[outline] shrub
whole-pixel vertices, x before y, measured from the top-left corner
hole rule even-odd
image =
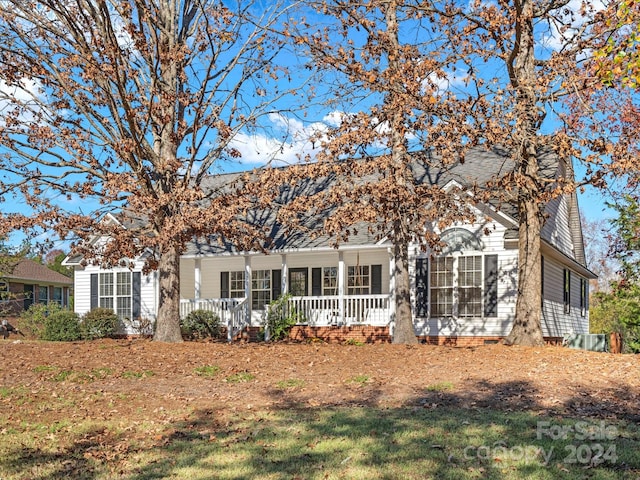
[[[42,340],[46,321],[49,316],[63,311],[63,309],[58,303],[53,303],[48,305],[39,303],[34,303],[25,311],[23,311],[20,317],[20,329],[23,333]]]
[[[640,285],[633,284],[623,288],[615,288],[611,293],[597,292],[592,296],[590,310],[590,333],[600,333],[609,334],[616,331],[622,335],[624,353],[640,353]]]
[[[219,316],[210,311],[204,310],[194,310],[187,315],[181,322],[181,330],[183,337],[192,340],[200,340],[210,338],[219,338],[221,335],[221,324]]]
[[[78,340],[82,337],[79,319],[76,313],[66,310],[61,310],[52,314],[51,312],[45,320],[42,334],[42,339],[52,341],[73,341]]]
[[[304,314],[296,309],[289,309],[290,294],[285,294],[270,303],[267,310],[266,317],[262,331],[268,328],[270,340],[280,340],[287,337],[292,327],[298,323],[305,323],[306,321]]]
[[[112,309],[99,307],[91,310],[83,316],[81,324],[82,338],[91,340],[99,338],[104,338],[113,336],[116,332],[118,328],[118,318]]]

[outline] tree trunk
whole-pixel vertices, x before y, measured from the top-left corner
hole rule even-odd
[[[402,100],[405,87],[402,82],[401,69],[399,63],[400,53],[399,30],[397,18],[398,2],[390,1],[385,6],[385,17],[387,29],[387,52],[389,64],[388,70],[394,72],[392,88],[387,101],[391,102],[386,107],[391,110],[390,121],[391,170],[398,193],[410,190],[411,186],[405,176],[407,169],[407,159],[405,119],[401,110],[398,106]],[[404,210],[404,204],[395,205],[392,241],[394,246],[395,306],[395,328],[392,343],[413,344],[417,343],[412,319],[409,273],[408,247],[411,236],[408,230]]]
[[[159,306],[154,337],[154,341],[169,342],[182,342],[182,337],[180,329],[179,313],[180,291],[180,255],[176,248],[172,246],[166,251],[161,253],[158,267],[159,285]]]
[[[538,204],[529,196],[529,200],[525,199],[520,200],[519,209],[520,218],[519,233],[518,284],[518,291],[514,323],[511,331],[503,343],[510,345],[515,344],[533,346],[543,345],[544,341],[541,326],[541,260],[540,247],[541,219]]]
[[[540,194],[538,158],[538,132],[541,120],[540,111],[537,107],[537,84],[535,54],[534,19],[534,0],[523,0],[514,4],[515,35],[513,51],[508,63],[508,69],[511,83],[517,94],[517,104],[516,109],[518,120],[515,124],[514,140],[513,144],[517,146],[516,171],[517,177],[519,224],[518,291],[513,329],[505,339],[505,344],[534,345],[544,345],[541,326],[541,267],[540,236],[543,222],[540,209]]]
[[[399,235],[395,238],[394,245],[394,265],[395,287],[395,327],[393,337],[393,343],[402,344],[414,344],[418,343],[414,328],[411,307],[410,284],[408,269],[409,265],[408,250],[408,243],[405,235]]]

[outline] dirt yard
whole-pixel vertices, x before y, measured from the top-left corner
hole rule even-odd
[[[640,356],[586,352],[560,347],[525,348],[494,345],[471,348],[427,346],[306,344],[207,343],[160,344],[145,340],[110,340],[68,343],[50,343],[22,340],[0,340],[0,405],[9,422],[28,416],[35,421],[52,422],[62,419],[116,418],[123,416],[132,420],[157,419],[200,408],[230,411],[360,405],[383,407],[408,406],[422,408],[455,405],[464,408],[489,407],[506,410],[527,410],[544,414],[577,417],[622,418],[633,421],[640,421]]]

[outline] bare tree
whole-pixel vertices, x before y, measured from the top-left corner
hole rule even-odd
[[[393,246],[393,272],[395,287],[395,343],[413,343],[417,341],[412,320],[409,269],[409,245],[416,240],[424,246],[437,244],[437,236],[427,227],[432,221],[443,228],[455,221],[473,217],[466,204],[455,200],[455,191],[445,192],[441,185],[427,181],[418,172],[434,172],[459,161],[468,145],[472,144],[476,132],[466,119],[472,109],[481,109],[482,99],[473,105],[465,94],[459,98],[445,86],[450,77],[449,67],[454,61],[453,52],[442,47],[445,40],[440,32],[433,28],[417,2],[385,1],[362,2],[346,0],[314,2],[316,24],[325,26],[312,35],[297,35],[298,42],[305,47],[312,64],[319,67],[322,85],[329,85],[327,102],[337,121],[318,134],[314,141],[321,147],[315,163],[300,170],[300,175],[335,176],[334,186],[310,198],[299,198],[287,208],[308,213],[330,204],[337,205],[323,225],[324,232],[332,234],[339,242],[348,241],[351,234],[364,227],[379,239],[388,239]]]
[[[287,80],[288,70],[277,65],[286,46],[277,31],[291,4],[272,3],[177,0],[11,0],[4,2],[0,14],[0,141],[5,153],[0,160],[3,173],[2,196],[14,195],[32,208],[33,214],[3,219],[12,227],[39,225],[54,228],[63,238],[73,231],[84,241],[94,234],[110,236],[111,241],[96,252],[88,242],[79,242],[74,249],[89,261],[110,265],[151,250],[145,268],[159,270],[159,307],[155,340],[174,342],[181,341],[179,326],[179,260],[186,243],[196,236],[214,234],[255,247],[256,232],[236,220],[249,201],[257,201],[257,193],[238,187],[202,189],[204,179],[218,173],[241,155],[233,142],[240,131],[246,133],[257,127],[262,116],[280,111],[283,98],[296,90]],[[97,214],[110,210],[121,212],[127,209],[120,226],[97,221]],[[81,202],[81,211],[64,211],[66,201]]]
[[[580,136],[574,126],[582,114],[571,108],[581,94],[602,84],[589,67],[594,51],[606,44],[607,38],[616,28],[592,2],[571,2],[567,0],[483,2],[463,3],[451,0],[420,2],[384,0],[370,2],[326,1],[315,4],[319,11],[337,20],[337,25],[300,41],[309,45],[314,60],[334,86],[335,98],[361,106],[360,112],[346,109],[339,126],[321,135],[326,159],[360,155],[370,160],[348,170],[360,180],[343,189],[339,196],[346,208],[326,224],[337,231],[362,219],[380,227],[393,242],[396,260],[398,341],[411,341],[405,253],[410,238],[427,238],[419,226],[438,219],[445,225],[464,215],[435,191],[422,192],[422,205],[414,195],[420,190],[408,173],[412,149],[425,148],[438,154],[430,158],[440,163],[459,161],[468,145],[501,146],[507,151],[515,167],[475,191],[476,201],[506,201],[517,205],[519,228],[518,296],[513,327],[505,342],[511,344],[539,345],[543,343],[540,306],[541,236],[547,202],[561,195],[573,195],[581,183],[602,184],[603,174],[601,156],[616,141],[593,135]],[[579,158],[589,165],[586,177],[574,182],[573,160]],[[553,170],[541,166],[541,160],[551,154],[559,162]],[[437,212],[423,211],[424,199],[434,199],[433,205],[444,206]],[[453,77],[459,84],[455,92],[442,86]],[[381,175],[373,181],[361,181],[374,172]]]
[[[561,195],[572,195],[582,183],[601,184],[603,173],[600,168],[603,145],[589,137],[576,135],[572,125],[582,117],[570,106],[582,93],[596,87],[600,83],[588,67],[594,51],[606,43],[607,35],[618,26],[605,23],[603,12],[596,10],[601,5],[586,1],[548,0],[541,2],[529,0],[495,2],[475,1],[465,7],[454,1],[426,2],[428,10],[436,12],[433,19],[445,27],[469,74],[469,82],[476,87],[478,96],[485,98],[491,110],[483,127],[483,134],[488,144],[501,144],[509,151],[515,166],[513,171],[495,180],[492,191],[486,191],[478,197],[490,198],[501,192],[500,197],[514,201],[518,208],[519,233],[518,294],[513,328],[505,340],[509,344],[539,345],[543,343],[540,303],[541,253],[541,234],[545,219],[545,204]],[[557,159],[561,167],[552,173],[541,167],[540,158],[550,151]],[[586,177],[574,182],[573,163],[577,159],[589,165]],[[612,145],[613,141],[606,140],[603,144]]]

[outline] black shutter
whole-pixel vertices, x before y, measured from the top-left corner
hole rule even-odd
[[[429,312],[428,294],[429,288],[429,280],[428,276],[429,262],[429,258],[416,258],[416,317],[424,317],[428,316]]]
[[[563,269],[563,293],[564,309],[564,313],[570,313],[570,300],[571,302],[570,289],[571,279],[570,270],[566,269]]]
[[[229,276],[229,272],[220,272],[220,297],[223,298],[229,298],[230,296]]]
[[[99,293],[98,274],[96,273],[90,275],[90,308],[93,309],[98,307],[98,295]]]
[[[371,294],[382,294],[382,265],[371,265]]]
[[[541,306],[544,307],[545,289],[545,267],[544,256],[541,256]]]
[[[132,314],[133,320],[140,318],[141,314],[141,272],[133,272],[132,277]]]
[[[498,255],[487,255],[484,257],[485,267],[485,291],[484,314],[485,317],[498,317]]]
[[[322,296],[322,268],[312,268],[312,296]]]
[[[282,272],[279,268],[278,270],[272,270],[272,275],[271,296],[272,294],[271,300],[275,300],[281,296],[282,286],[281,288],[282,282]]]

